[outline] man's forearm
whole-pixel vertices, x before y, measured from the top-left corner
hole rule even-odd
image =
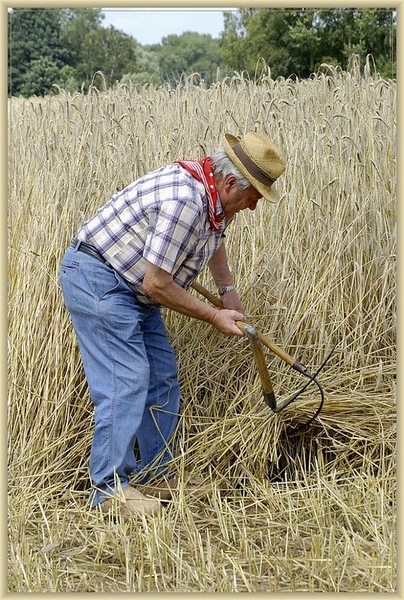
[[[224,241],[218,249],[215,254],[210,260],[208,264],[210,270],[213,278],[216,284],[219,288],[223,286],[233,285],[233,278],[228,264],[226,251]]]
[[[168,308],[180,313],[209,323],[226,335],[243,336],[242,330],[235,323],[239,320],[244,320],[244,313],[234,308],[224,309],[220,310],[200,300],[195,296],[191,294],[174,282],[170,274],[151,264],[147,267],[143,282],[143,289],[157,302]]]

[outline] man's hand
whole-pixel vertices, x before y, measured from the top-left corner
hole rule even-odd
[[[216,312],[211,322],[211,324],[224,334],[231,336],[237,336],[241,337],[245,334],[241,330],[236,324],[236,321],[244,321],[245,319],[244,314],[233,310],[222,309],[214,311]]]

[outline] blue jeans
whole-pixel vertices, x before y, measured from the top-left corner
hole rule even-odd
[[[110,267],[98,260],[73,248],[68,248],[61,263],[60,280],[65,303],[70,314],[79,345],[85,374],[94,408],[95,427],[90,456],[90,474],[93,486],[92,507],[104,500],[113,492],[117,476],[123,488],[129,485],[129,475],[139,473],[139,480],[145,482],[151,475],[165,473],[165,463],[173,457],[169,442],[178,420],[180,394],[175,355],[169,342],[159,308],[144,306],[138,302],[134,293],[122,277]],[[141,456],[135,456],[135,439]]]

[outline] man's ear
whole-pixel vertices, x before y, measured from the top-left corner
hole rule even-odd
[[[237,185],[237,179],[235,175],[231,174],[230,174],[226,176],[224,184],[225,184],[225,191],[228,192],[236,185]]]

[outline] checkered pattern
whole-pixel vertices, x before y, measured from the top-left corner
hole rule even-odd
[[[224,224],[221,230],[214,232],[209,225],[205,187],[178,164],[163,167],[142,177],[112,197],[93,217],[86,221],[77,234],[78,239],[91,243],[119,274],[127,280],[142,301],[148,304],[155,304],[141,289],[144,274],[148,261],[170,273],[181,287],[187,288],[195,277],[206,267],[207,263],[220,245]],[[219,199],[217,210],[222,212],[222,207]]]

